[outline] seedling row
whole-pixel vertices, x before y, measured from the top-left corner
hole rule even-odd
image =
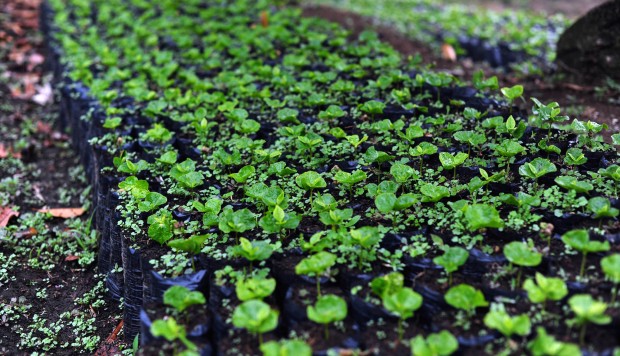
[[[617,284],[620,280],[620,258],[617,245],[620,167],[616,150],[601,139],[602,124],[565,117],[557,103],[531,102],[532,110],[520,110],[523,87],[498,88],[497,78],[477,74],[472,83],[462,83],[453,76],[423,67],[417,58],[403,58],[371,31],[354,36],[335,24],[314,18],[301,18],[299,9],[266,1],[71,1],[49,0],[43,11],[51,70],[61,94],[61,118],[70,131],[94,187],[95,223],[101,236],[97,268],[106,275],[109,294],[123,303],[126,341],[138,340],[142,353],[225,354],[325,354],[339,350],[358,350],[376,354],[446,355],[456,352],[567,354],[610,351],[618,345]]]

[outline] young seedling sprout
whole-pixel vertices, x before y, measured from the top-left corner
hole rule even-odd
[[[269,305],[262,301],[258,300],[248,300],[237,306],[232,315],[232,322],[235,327],[243,328],[254,334],[258,335],[259,345],[263,345],[263,334],[267,332],[272,331],[277,327],[279,312],[276,310],[271,309]]]
[[[295,180],[296,184],[301,188],[305,190],[310,192],[310,206],[312,206],[313,196],[313,191],[317,189],[324,188],[327,186],[327,183],[319,173],[312,171],[307,171],[297,176]]]
[[[586,266],[587,254],[591,253],[608,251],[610,247],[608,240],[603,242],[590,240],[588,231],[584,229],[580,229],[576,230],[572,230],[562,235],[562,240],[565,244],[582,253],[582,260],[580,270],[580,277],[584,276]]]
[[[602,258],[600,263],[603,271],[606,276],[614,285],[614,286],[611,292],[612,293],[610,305],[611,303],[612,307],[615,303],[618,291],[618,284],[620,284],[620,254],[616,253]]]
[[[329,324],[335,322],[344,320],[347,315],[347,302],[342,298],[335,295],[325,295],[319,297],[315,305],[311,305],[307,306],[307,315],[309,319],[324,326],[325,339],[329,340]]]
[[[542,260],[542,255],[531,248],[525,243],[517,241],[506,244],[503,249],[503,252],[508,261],[512,264],[519,266],[517,275],[516,286],[520,286],[521,284],[522,267],[534,267],[539,265]]]
[[[317,295],[321,295],[320,281],[321,275],[325,273],[328,269],[335,265],[336,261],[336,255],[325,251],[320,251],[314,255],[307,257],[302,260],[296,265],[295,270],[296,274],[301,275],[316,276],[316,281]]]
[[[568,302],[571,309],[575,314],[576,317],[572,320],[567,321],[571,324],[575,324],[581,327],[579,335],[580,345],[584,345],[585,341],[586,329],[588,323],[591,323],[599,325],[605,325],[611,323],[611,317],[604,314],[607,308],[607,304],[593,299],[591,295],[587,294],[579,294],[571,297]]]
[[[458,270],[467,260],[469,256],[469,252],[463,248],[457,246],[455,247],[449,247],[445,248],[443,255],[434,258],[433,262],[443,267],[448,275],[448,285],[451,286],[452,284],[452,273]]]

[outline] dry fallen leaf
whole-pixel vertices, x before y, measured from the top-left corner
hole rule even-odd
[[[28,58],[28,64],[27,69],[28,71],[32,71],[37,65],[40,65],[44,63],[44,58],[41,54],[37,53],[32,53]]]
[[[441,47],[441,54],[442,58],[448,60],[452,62],[456,62],[457,60],[457,55],[455,50],[450,44],[444,43]]]
[[[72,218],[77,217],[83,215],[85,211],[84,210],[83,208],[56,208],[52,209],[42,208],[44,209],[39,209],[38,212],[43,213],[48,213],[54,217],[63,218]]]
[[[0,227],[6,227],[11,217],[18,217],[20,213],[16,211],[9,207],[0,207]]]
[[[28,230],[16,232],[14,235],[15,237],[20,239],[23,238],[29,238],[34,236],[37,235],[38,231],[33,227],[30,227]]]
[[[46,83],[42,86],[35,86],[36,90],[36,94],[32,96],[32,100],[36,103],[40,105],[44,105],[52,101],[53,97],[53,92],[50,83]]]
[[[65,261],[69,262],[70,261],[74,261],[79,259],[79,256],[73,255],[69,255],[65,257]]]
[[[0,159],[8,157],[9,153],[3,143],[0,143]]]
[[[262,11],[260,14],[260,18],[262,27],[266,28],[267,26],[268,28],[269,22],[268,14],[266,11]]]
[[[113,343],[116,339],[124,324],[124,322],[122,319],[113,331],[107,338],[105,342],[108,343]]]

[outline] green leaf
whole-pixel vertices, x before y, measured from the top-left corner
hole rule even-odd
[[[536,252],[525,243],[518,241],[514,241],[504,245],[503,252],[508,261],[519,266],[533,267],[539,265],[542,260],[542,254]]]
[[[193,255],[197,255],[201,251],[204,246],[205,241],[211,236],[207,234],[202,235],[194,235],[186,239],[179,239],[171,240],[167,243],[171,248],[189,253]]]
[[[620,283],[620,254],[616,253],[602,258],[600,263],[602,269],[606,276],[610,280],[614,283]]]
[[[482,204],[472,204],[465,212],[465,220],[467,221],[467,225],[470,231],[474,231],[478,230],[482,228],[500,228],[504,226],[504,222],[500,217],[498,211],[492,205]]]
[[[386,294],[392,294],[403,288],[404,282],[404,277],[401,273],[397,272],[392,272],[382,276],[375,277],[370,284],[371,289],[375,294],[383,299]]]
[[[373,226],[366,226],[356,229],[350,231],[351,238],[355,241],[361,246],[368,249],[378,244],[382,237],[382,236],[377,227]]]
[[[315,305],[311,305],[307,306],[307,315],[310,320],[320,324],[327,324],[343,320],[346,318],[348,310],[346,301],[341,297],[334,295],[325,295],[320,297],[319,297]]]
[[[275,279],[271,278],[266,278],[252,277],[239,280],[236,284],[236,295],[239,300],[244,301],[255,299],[261,300],[271,295],[274,291],[276,287],[276,283]]]
[[[501,156],[506,157],[512,157],[517,155],[525,151],[525,147],[522,146],[518,141],[512,140],[506,140],[501,143],[495,147],[496,152]]]
[[[371,100],[364,103],[364,104],[359,107],[360,111],[373,115],[382,114],[385,107],[385,103],[377,101],[378,100]]]
[[[597,219],[605,217],[614,218],[618,216],[620,212],[617,208],[613,208],[609,199],[605,197],[599,197],[594,197],[589,200],[587,205],[589,210],[594,214],[593,218]]]
[[[242,257],[250,261],[262,261],[268,259],[274,251],[274,248],[271,244],[269,240],[251,241],[245,238],[241,237],[240,240],[240,244],[234,247],[233,248],[233,255]]]
[[[421,307],[423,299],[421,295],[413,291],[411,288],[404,287],[392,293],[385,293],[382,298],[384,307],[392,313],[397,315],[402,320],[412,317],[415,311]]]
[[[375,198],[375,205],[381,213],[386,214],[392,212],[394,209],[397,199],[396,195],[393,193],[380,193]]]
[[[220,230],[225,233],[229,233],[233,232],[240,233],[253,229],[256,225],[256,217],[249,209],[245,208],[234,212],[232,206],[226,206],[220,215],[220,219],[218,225]]]
[[[335,265],[336,261],[336,255],[325,251],[320,251],[320,252],[305,258],[298,263],[295,267],[295,273],[299,275],[319,275],[325,272],[326,270]]]
[[[535,339],[528,343],[528,347],[533,356],[569,356],[582,355],[581,351],[577,345],[558,341],[553,337],[547,334],[543,327],[537,327],[537,336]]]
[[[444,267],[447,273],[451,273],[457,271],[459,267],[463,265],[467,260],[469,256],[469,252],[461,247],[456,246],[454,247],[447,247],[445,250],[443,255],[434,258],[433,261],[434,263]]]
[[[529,278],[524,282],[523,287],[526,291],[531,302],[534,303],[543,303],[547,300],[558,301],[564,298],[569,293],[565,282],[561,278],[547,277],[536,271],[535,280]]]
[[[297,176],[295,180],[297,185],[301,188],[305,190],[311,190],[321,188],[326,188],[327,184],[320,174],[314,171],[307,171]]]
[[[277,113],[277,118],[283,123],[291,123],[298,124],[300,123],[297,117],[298,117],[299,111],[294,109],[286,108],[282,109],[280,109]]]
[[[405,183],[411,179],[417,172],[409,166],[401,163],[396,163],[391,166],[390,170],[390,174],[394,177],[394,180],[398,183]]]
[[[195,305],[205,304],[206,300],[203,294],[199,291],[190,291],[187,287],[175,285],[167,289],[163,296],[163,300],[164,304],[169,305],[173,307],[180,312],[182,312],[190,306]]]
[[[148,192],[143,201],[138,202],[138,209],[142,212],[148,212],[153,210],[159,206],[164,204],[167,202],[167,198],[163,195],[159,193],[155,192]]]
[[[162,244],[171,239],[173,235],[172,231],[173,227],[173,222],[172,215],[169,211],[161,210],[159,212],[148,217],[147,222],[149,225],[148,232],[148,236],[159,243]]]
[[[588,322],[600,325],[605,325],[611,323],[611,317],[605,314],[607,307],[606,303],[594,300],[590,294],[579,294],[571,297],[568,301],[568,303],[571,309],[576,315],[578,324],[583,324]]]
[[[445,301],[454,308],[465,310],[470,314],[473,314],[475,308],[489,306],[482,292],[467,284],[460,284],[449,289],[444,296]]]
[[[411,344],[412,354],[416,356],[447,356],[453,354],[459,348],[458,340],[448,330],[443,330],[438,333],[431,333],[425,339],[423,335],[417,335],[415,338],[411,339]]]
[[[609,242],[607,241],[602,242],[598,241],[591,241],[589,235],[588,231],[584,229],[578,229],[569,231],[562,236],[562,241],[574,249],[583,253],[587,253],[608,251],[610,248]]]
[[[130,176],[118,184],[120,189],[127,191],[136,199],[144,199],[147,195],[149,191],[149,186],[147,180],[140,180],[134,176]]]
[[[453,134],[454,139],[460,142],[466,143],[471,146],[478,146],[486,142],[486,136],[482,133],[478,133],[474,131],[458,131]]]
[[[469,156],[467,153],[457,152],[459,153],[453,154],[446,152],[441,152],[439,155],[440,162],[445,169],[452,169],[460,165],[462,165]]]
[[[249,177],[251,177],[255,172],[255,168],[254,166],[246,165],[240,169],[238,173],[234,173],[228,175],[232,178],[238,183],[245,183]]]
[[[411,156],[416,157],[427,155],[435,154],[438,150],[437,146],[431,143],[427,142],[422,142],[414,148],[410,148],[409,153]]]
[[[571,166],[576,165],[581,165],[587,162],[587,159],[580,148],[569,148],[567,151],[566,155],[564,158],[564,163]]]
[[[523,92],[524,89],[522,85],[516,85],[512,87],[507,87],[501,88],[501,92],[508,100],[513,101],[518,98],[522,96]]]
[[[173,151],[169,151],[167,152],[162,154],[157,160],[158,161],[165,164],[171,165],[176,163],[178,155],[177,152]]]
[[[425,183],[420,188],[420,192],[423,194],[422,198],[422,202],[435,202],[439,201],[444,198],[450,196],[450,190],[446,187],[439,185],[431,183]]]
[[[556,166],[552,162],[545,158],[537,157],[529,163],[525,163],[519,167],[519,171],[520,175],[528,177],[535,180],[549,173],[556,172],[557,170]]]
[[[303,341],[299,340],[282,340],[280,341],[270,341],[260,345],[260,349],[264,356],[312,356],[312,350],[310,346]]]
[[[122,118],[120,117],[108,117],[104,122],[103,127],[107,129],[114,129],[118,127],[122,122]]]
[[[497,308],[489,311],[484,318],[484,324],[488,327],[500,331],[507,339],[513,335],[525,336],[529,335],[531,328],[531,323],[529,318],[525,313],[514,317],[512,317],[502,308]]]
[[[318,113],[320,114],[318,115],[319,119],[326,120],[330,120],[338,118],[346,115],[346,111],[345,113],[339,106],[333,105],[329,105],[327,109]]]
[[[556,184],[565,189],[570,190],[574,190],[579,193],[584,193],[590,191],[595,187],[591,183],[582,181],[579,181],[576,177],[570,176],[559,176],[554,179]]]
[[[350,173],[343,171],[337,171],[334,176],[334,180],[342,184],[346,184],[346,185],[350,186],[359,182],[365,181],[367,179],[367,175],[364,171],[360,170],[356,170]]]
[[[272,310],[270,306],[264,302],[259,300],[248,300],[237,306],[233,313],[232,322],[235,327],[244,328],[250,332],[260,334],[274,330],[277,327],[279,312],[275,310]]]

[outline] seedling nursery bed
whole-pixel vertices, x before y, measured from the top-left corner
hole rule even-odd
[[[109,294],[124,305],[124,336],[127,342],[140,342],[139,354],[322,355],[355,350],[371,354],[409,354],[432,355],[498,353],[546,355],[611,354],[620,343],[620,318],[616,293],[620,278],[618,181],[620,176],[617,151],[600,139],[601,125],[565,117],[556,103],[534,102],[530,113],[513,105],[522,96],[522,87],[498,88],[497,79],[476,75],[470,87],[446,73],[430,71],[413,58],[403,58],[370,31],[354,37],[334,23],[300,16],[300,10],[263,1],[48,0],[41,11],[49,62],[61,99],[61,121],[70,131],[92,185],[96,227],[101,237],[97,268],[106,275]]]

